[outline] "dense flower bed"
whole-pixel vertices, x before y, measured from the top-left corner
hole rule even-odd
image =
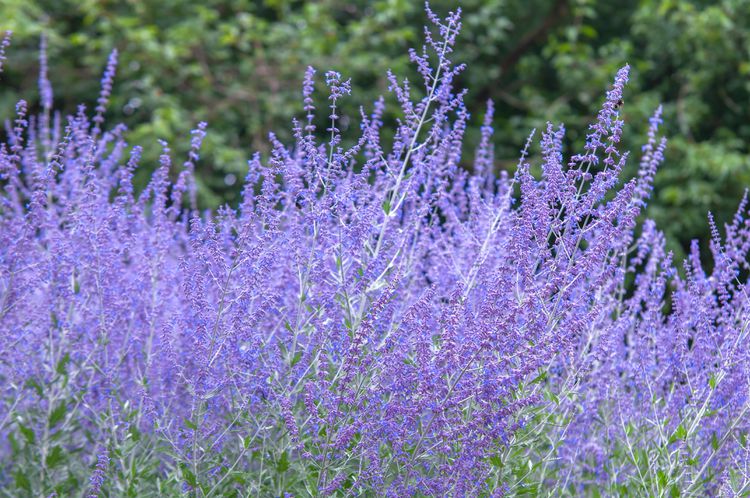
[[[470,121],[454,79],[464,68],[449,58],[461,25],[459,12],[440,20],[429,9],[425,48],[410,53],[424,80],[410,83],[389,74],[390,92],[402,115],[397,123],[383,123],[384,99],[360,114],[361,137],[353,149],[341,149],[337,105],[350,94],[350,83],[337,73],[327,72],[329,141],[316,142],[315,70],[308,69],[303,90],[303,119],[294,122],[295,143],[286,146],[271,136],[273,154],[250,159],[241,205],[203,213],[197,211],[193,172],[207,127],[201,123],[191,136],[192,151],[180,168],[167,145],[147,189],[135,193],[131,182],[139,166],[139,149],[122,141],[123,126],[105,127],[104,115],[115,72],[116,52],[109,60],[96,110],[65,117],[54,114],[43,49],[40,89],[45,97],[39,115],[30,116],[22,100],[0,150],[0,494],[7,496],[299,496],[340,495],[372,496],[619,495],[688,496],[748,491],[748,300],[746,283],[750,228],[744,200],[722,239],[714,222],[711,271],[701,266],[697,244],[679,273],[653,223],[636,224],[666,144],[658,135],[660,109],[653,114],[648,142],[637,159],[619,151],[628,67],[620,69],[580,152],[564,158],[565,128],[552,126],[529,137],[513,176],[495,174],[492,151],[492,106],[489,102],[472,172],[460,167],[463,134]],[[639,176],[621,183],[620,174],[626,161],[640,161]],[[392,144],[379,138],[384,125],[397,129]],[[528,159],[537,146],[542,153],[540,165]]]

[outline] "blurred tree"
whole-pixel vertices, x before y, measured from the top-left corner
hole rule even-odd
[[[155,138],[166,138],[177,154],[185,155],[190,130],[200,119],[210,122],[200,167],[202,206],[235,201],[247,157],[255,150],[267,151],[267,133],[272,130],[283,140],[289,140],[290,117],[301,116],[300,89],[305,66],[312,65],[321,71],[335,68],[351,79],[356,95],[343,104],[349,128],[357,128],[360,103],[371,102],[387,91],[386,68],[418,82],[408,63],[407,49],[419,43],[425,18],[422,3],[411,0],[322,0],[315,2],[281,0],[6,0],[0,3],[1,28],[15,30],[14,42],[0,89],[0,111],[9,116],[18,97],[34,100],[28,89],[36,87],[39,36],[43,31],[49,38],[50,75],[55,91],[55,106],[71,113],[81,101],[93,108],[98,90],[98,79],[110,49],[119,48],[121,60],[108,120],[128,124],[131,141],[146,146],[146,164],[156,164],[159,148]],[[499,167],[511,167],[530,128],[542,128],[545,121],[566,122],[571,146],[579,145],[615,71],[629,61],[634,75],[625,100],[624,114],[630,126],[625,145],[637,152],[651,114],[659,103],[664,103],[665,133],[670,139],[666,164],[657,177],[657,185],[648,214],[666,231],[678,256],[693,237],[707,238],[706,212],[713,209],[720,221],[729,219],[750,179],[748,100],[750,96],[750,3],[746,0],[624,0],[617,2],[590,0],[461,0],[465,24],[455,59],[469,64],[459,83],[470,89],[467,104],[478,123],[488,97],[496,101],[496,147]],[[460,2],[433,0],[432,9],[444,14]],[[469,142],[476,142],[478,130],[470,131]],[[318,108],[325,106],[325,95],[319,94]],[[320,110],[321,129],[325,129],[325,112]]]

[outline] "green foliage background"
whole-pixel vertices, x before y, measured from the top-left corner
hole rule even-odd
[[[386,91],[385,69],[417,79],[408,63],[407,49],[420,43],[425,14],[420,0],[324,0],[318,1],[264,0],[3,0],[0,4],[0,27],[16,32],[0,88],[0,112],[7,117],[20,97],[36,104],[39,36],[45,32],[49,40],[50,75],[57,107],[72,113],[79,102],[94,107],[101,72],[112,47],[120,50],[120,63],[108,121],[128,124],[131,142],[146,146],[145,165],[155,166],[159,151],[156,138],[167,139],[175,153],[184,155],[189,144],[189,131],[201,119],[210,123],[199,169],[202,207],[235,202],[241,181],[228,185],[233,177],[241,180],[253,150],[268,151],[267,134],[272,130],[283,140],[289,140],[290,117],[302,115],[300,89],[305,66],[314,65],[320,72],[333,68],[352,78],[355,96],[348,101],[350,138],[356,136],[360,104],[371,102]],[[469,64],[460,82],[470,89],[467,103],[478,126],[487,98],[495,100],[497,168],[511,168],[529,131],[549,121],[566,123],[571,147],[580,144],[615,71],[627,62],[634,68],[624,107],[627,146],[637,153],[644,138],[648,118],[659,103],[664,103],[665,133],[670,139],[666,163],[659,174],[648,216],[656,219],[680,257],[691,238],[708,238],[706,214],[711,209],[721,223],[730,217],[750,180],[748,100],[750,93],[750,3],[746,0],[689,1],[681,0],[453,0],[433,0],[432,8],[442,15],[460,4],[464,12],[464,30],[454,59]],[[469,144],[476,143],[477,125],[469,137]],[[470,146],[464,159],[470,165]],[[319,108],[326,104],[320,93]]]

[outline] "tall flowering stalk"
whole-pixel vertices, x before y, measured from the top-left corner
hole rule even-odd
[[[750,428],[747,281],[750,226],[745,199],[723,236],[711,217],[713,266],[704,269],[697,244],[681,267],[666,250],[664,238],[652,222],[637,224],[666,144],[658,135],[661,109],[652,118],[637,177],[621,181],[629,156],[620,150],[629,66],[620,69],[580,152],[566,159],[564,127],[551,125],[529,137],[514,173],[497,172],[492,154],[492,102],[488,103],[472,171],[465,168],[463,136],[472,122],[455,79],[465,68],[450,59],[461,27],[460,10],[442,19],[428,8],[424,47],[410,52],[422,88],[388,73],[390,97],[361,110],[359,139],[345,149],[339,102],[352,96],[350,82],[337,72],[324,73],[330,108],[326,140],[316,140],[315,68],[304,72],[302,120],[293,122],[294,142],[286,145],[271,134],[272,153],[251,158],[239,206],[200,213],[194,172],[208,125],[197,124],[187,159],[175,158],[167,143],[149,183],[140,193],[133,187],[142,149],[126,144],[124,126],[106,127],[104,117],[113,86],[117,51],[110,56],[93,116],[84,107],[64,119],[50,119],[52,95],[46,72],[46,41],[40,57],[43,118],[30,117],[22,100],[0,150],[0,460],[0,487],[15,495],[208,496],[492,496],[522,494],[569,495],[694,495],[743,493],[750,488],[747,433]],[[396,104],[401,112],[390,146],[382,139],[384,106]]]

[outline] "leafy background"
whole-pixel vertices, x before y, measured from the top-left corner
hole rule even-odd
[[[415,79],[406,50],[418,43],[425,18],[422,2],[410,0],[323,0],[316,2],[273,0],[5,0],[0,3],[0,28],[15,31],[0,89],[0,113],[11,117],[15,103],[21,96],[37,107],[38,46],[42,33],[48,37],[51,78],[56,107],[72,113],[80,102],[94,108],[102,69],[112,48],[120,50],[120,62],[108,121],[128,124],[130,141],[145,146],[145,164],[156,165],[160,149],[155,137],[166,139],[177,154],[186,155],[190,131],[201,119],[210,122],[200,166],[200,204],[206,208],[236,201],[247,160],[254,150],[267,151],[269,131],[289,141],[290,118],[302,115],[300,89],[305,66],[338,70],[352,79],[355,94],[344,105],[350,140],[356,136],[359,110],[387,92],[386,69]],[[706,213],[713,210],[720,222],[730,219],[750,179],[748,99],[750,92],[750,3],[745,0],[694,1],[674,0],[463,0],[464,28],[454,60],[469,64],[459,83],[470,89],[467,100],[477,125],[470,131],[469,144],[475,143],[487,98],[496,101],[496,168],[511,169],[529,131],[549,121],[566,123],[570,145],[579,145],[613,75],[626,61],[634,68],[625,99],[626,142],[636,154],[644,138],[648,118],[659,103],[664,105],[665,132],[670,139],[666,162],[656,179],[656,190],[647,214],[666,232],[672,248],[680,257],[692,238],[708,238]],[[432,8],[442,15],[460,2],[433,0]],[[471,146],[463,159],[471,161]],[[321,92],[318,107],[326,105]]]

